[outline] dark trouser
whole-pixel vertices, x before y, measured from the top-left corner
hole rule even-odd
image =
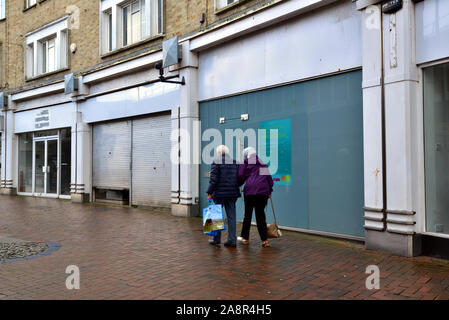
[[[231,244],[236,244],[236,208],[235,204],[237,199],[235,198],[219,198],[215,199],[215,204],[221,204],[224,208],[226,213],[227,219],[228,240],[227,242]],[[217,236],[213,237],[215,242],[220,243],[221,241],[221,232],[218,232]]]
[[[267,241],[267,226],[265,212],[265,208],[267,204],[268,197],[263,195],[247,195],[244,197],[245,203],[245,214],[241,233],[241,237],[249,241],[249,236],[252,218],[253,209],[255,209],[256,221],[259,234],[262,241]]]

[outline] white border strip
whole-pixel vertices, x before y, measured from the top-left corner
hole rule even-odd
[[[223,26],[205,33],[197,36],[196,35],[190,39],[190,51],[201,51],[229,40],[266,27],[270,25],[277,24],[281,22],[303,13],[334,2],[339,0],[291,0],[289,1],[282,2],[266,10],[262,10],[259,12]]]

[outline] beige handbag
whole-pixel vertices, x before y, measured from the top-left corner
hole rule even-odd
[[[267,226],[267,237],[270,238],[278,238],[282,236],[281,230],[279,228],[276,221],[276,217],[273,204],[272,198],[270,198],[272,209],[272,210],[274,217],[274,222],[271,224]]]

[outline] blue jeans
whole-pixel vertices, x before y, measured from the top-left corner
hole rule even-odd
[[[214,200],[216,204],[221,204],[224,208],[226,213],[227,219],[228,241],[228,243],[232,244],[236,244],[236,198],[218,198]],[[214,242],[221,243],[221,230],[214,238]]]

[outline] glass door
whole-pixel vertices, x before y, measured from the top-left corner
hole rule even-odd
[[[41,195],[45,193],[45,180],[46,162],[45,157],[46,159],[46,151],[45,153],[46,145],[46,141],[35,141],[34,150],[34,194]]]
[[[34,194],[40,196],[46,195],[49,196],[57,196],[58,192],[58,178],[59,174],[58,157],[58,139],[44,139],[42,140],[35,140],[34,144]]]
[[[46,172],[46,194],[50,194],[55,195],[58,193],[58,140],[46,140],[47,147],[46,156],[47,167]]]

